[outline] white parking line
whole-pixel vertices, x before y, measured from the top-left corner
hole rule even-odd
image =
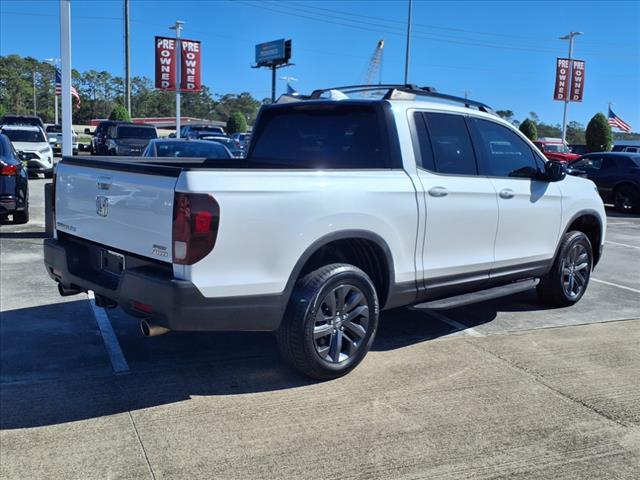
[[[605,243],[608,244],[619,246],[621,246],[629,248],[640,249],[640,247],[616,242],[605,240]]]
[[[451,319],[439,312],[434,310],[424,310],[424,312],[440,321],[449,325],[464,333],[474,337],[484,337],[485,335],[479,332],[473,328],[459,322],[455,320]]]
[[[591,277],[591,281],[616,287],[634,292],[640,294],[640,290],[625,286],[610,282],[598,279]]]
[[[107,351],[111,362],[114,373],[119,374],[124,374],[129,373],[129,367],[109,319],[104,308],[98,307],[95,303],[94,293],[90,290],[87,297],[99,328]]]

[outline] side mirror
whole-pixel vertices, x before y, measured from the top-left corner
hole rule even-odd
[[[567,167],[565,163],[556,161],[550,161],[546,163],[545,172],[545,177],[546,181],[551,182],[555,182],[563,180],[566,176],[567,172]]]
[[[89,128],[85,128],[84,131],[85,134],[89,135],[93,135],[93,134],[90,130]]]

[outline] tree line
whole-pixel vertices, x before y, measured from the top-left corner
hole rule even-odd
[[[521,122],[515,118],[514,112],[510,110],[497,110],[496,114],[505,120],[517,127],[531,139],[534,140],[539,137],[550,137],[559,138],[562,134],[562,128],[560,124],[549,124],[542,122],[536,112],[529,112],[529,116]],[[570,121],[567,125],[567,130],[566,139],[568,144],[573,145],[577,144],[582,145],[588,144],[586,133],[588,129],[582,123],[575,121]],[[640,140],[640,134],[636,133],[627,134],[622,132],[614,132],[609,129],[609,133],[612,141],[619,140]],[[604,123],[608,125],[606,117],[602,113],[598,113],[598,123],[602,123],[602,117],[604,117]],[[593,117],[590,121],[595,121]],[[531,133],[535,130],[535,133]]]
[[[54,123],[54,107],[55,69],[51,64],[29,57],[22,57],[18,55],[0,56],[0,114],[9,113],[23,115],[34,114],[34,79],[35,77],[36,111],[45,123]],[[75,124],[88,124],[91,119],[107,118],[117,105],[124,105],[124,81],[122,77],[114,76],[106,71],[91,70],[80,72],[74,69],[72,73],[72,83],[80,97],[80,103],[73,99],[73,118]],[[201,93],[182,94],[181,115],[227,122],[233,114],[240,115],[250,124],[252,124],[262,103],[268,103],[271,99],[257,100],[249,92],[221,94],[214,94],[207,86],[203,86]],[[136,76],[131,79],[131,117],[175,117],[175,93],[156,90],[151,79],[144,76]]]

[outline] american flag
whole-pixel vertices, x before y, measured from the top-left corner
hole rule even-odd
[[[608,115],[608,122],[611,127],[616,128],[626,133],[630,133],[632,130],[631,126],[625,122],[612,111],[609,106]]]
[[[61,77],[61,73],[60,71],[56,69],[55,84],[55,95],[58,95],[57,96],[62,94],[62,88],[61,84],[62,82]],[[71,95],[77,99],[78,103],[78,108],[80,105],[80,97],[75,87],[71,86]]]

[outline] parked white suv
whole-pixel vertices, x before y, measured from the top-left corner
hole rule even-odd
[[[171,330],[274,330],[284,357],[295,367],[313,378],[332,378],[347,373],[361,361],[374,341],[380,310],[422,303],[431,308],[445,308],[536,288],[545,304],[568,307],[584,295],[592,269],[601,257],[606,219],[602,202],[592,181],[565,175],[563,165],[548,161],[519,131],[496,116],[483,104],[408,85],[386,85],[384,98],[352,99],[364,86],[314,92],[310,97],[284,97],[276,104],[261,108],[246,160],[136,159],[134,163],[90,158],[65,158],[58,167],[55,194],[56,238],[44,241],[45,267],[64,296],[92,289],[100,306],[119,306],[142,319],[141,326],[147,336]],[[131,192],[154,200],[140,205],[117,200]]]
[[[11,141],[19,157],[26,166],[30,176],[41,173],[47,178],[51,178],[53,170],[53,151],[42,129],[38,126],[22,125],[3,125],[0,129],[0,133],[5,134]]]

